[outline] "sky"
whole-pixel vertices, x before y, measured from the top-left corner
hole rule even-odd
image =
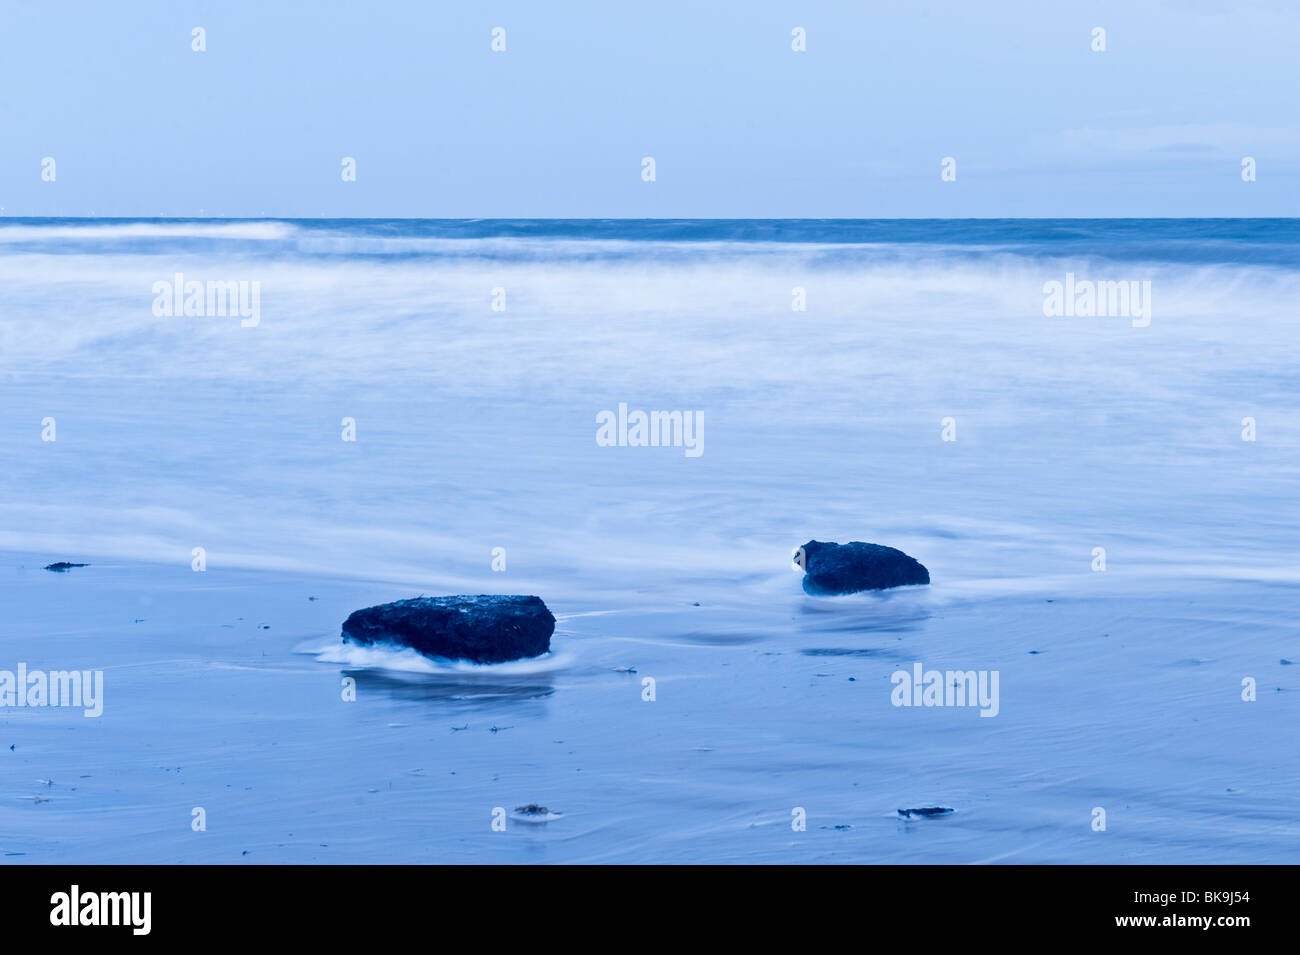
[[[0,0],[0,215],[19,216],[530,217],[989,217],[1294,216],[1300,211],[1300,5],[1291,0],[878,2],[652,0],[644,3],[393,0],[90,2]],[[1255,159],[1255,182],[1242,180],[1243,158]],[[955,179],[942,179],[943,159],[955,159]],[[344,158],[355,159],[355,181],[343,179]],[[806,50],[792,50],[794,29],[804,30]],[[497,27],[505,30],[505,51],[492,49]],[[1097,27],[1105,29],[1105,51],[1093,50]],[[654,158],[654,181],[643,178],[644,158]],[[205,51],[194,51],[194,28],[202,28]]]

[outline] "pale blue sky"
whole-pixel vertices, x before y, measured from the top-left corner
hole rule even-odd
[[[0,204],[7,215],[200,215],[505,217],[1292,216],[1300,212],[1300,5],[1290,0],[884,2],[493,2],[379,1],[6,2],[0,8]],[[357,158],[357,182],[339,178],[343,156]],[[957,182],[940,181],[940,160],[957,159]],[[1258,182],[1241,181],[1243,156],[1257,159]],[[491,52],[491,29],[507,29],[507,52]],[[641,157],[656,158],[657,182],[641,180]],[[191,51],[191,28],[206,29],[207,52]],[[791,29],[807,31],[807,52],[791,51]],[[1090,50],[1091,31],[1106,28],[1107,52]],[[41,181],[41,160],[55,157],[56,181]]]

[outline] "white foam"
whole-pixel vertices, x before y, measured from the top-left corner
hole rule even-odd
[[[295,652],[313,655],[320,662],[342,665],[352,669],[392,671],[409,674],[436,676],[526,676],[559,671],[570,665],[574,659],[573,654],[562,654],[551,651],[534,658],[481,665],[468,661],[428,657],[410,648],[380,645],[365,646],[343,641],[339,638],[322,639],[305,642],[294,648]]]
[[[114,240],[162,238],[203,238],[265,240],[280,240],[288,238],[299,232],[294,225],[284,222],[264,220],[253,221],[215,222],[209,220],[169,223],[151,222],[42,225],[6,224],[0,221],[0,242],[17,243],[30,242]]]

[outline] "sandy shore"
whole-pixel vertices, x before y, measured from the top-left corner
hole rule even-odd
[[[103,562],[65,574],[43,572],[41,555],[4,554],[0,582],[8,615],[0,667],[99,668],[106,674],[103,716],[50,707],[0,710],[0,756],[5,765],[0,841],[6,862],[559,862],[563,861],[1292,862],[1300,790],[1291,745],[1298,671],[1279,663],[1293,638],[1256,609],[1270,592],[1259,584],[1208,585],[1167,595],[1100,593],[1050,597],[1037,592],[977,598],[936,588],[834,600],[806,598],[793,575],[752,582],[727,600],[646,600],[642,606],[571,606],[551,595],[559,626],[550,658],[494,667],[439,667],[389,655],[343,654],[334,641],[347,611],[398,594],[373,583]],[[950,668],[975,658],[1000,672],[1000,715],[983,720],[973,708],[892,707],[890,675],[914,663]],[[903,821],[897,808],[951,805],[949,818]],[[514,808],[533,802],[559,816],[541,825],[515,817]],[[1244,704],[1235,688],[1243,673],[1259,678],[1259,701]],[[1094,806],[1108,810],[1107,832],[1090,829]],[[356,678],[357,701],[342,700],[345,676]],[[791,830],[794,809],[806,810],[807,831]],[[507,810],[505,832],[491,828],[497,807]],[[193,831],[194,808],[203,808],[207,831]],[[645,677],[655,679],[655,701],[643,700]]]

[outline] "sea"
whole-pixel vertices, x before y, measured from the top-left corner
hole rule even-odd
[[[1296,220],[309,220],[0,218],[0,860],[6,863],[1251,863],[1300,861],[1300,388],[1300,223]],[[558,618],[548,655],[482,666],[342,643],[340,624],[355,609],[410,596],[535,593]],[[888,544],[924,563],[931,585],[835,597],[806,595],[792,553],[809,540]],[[19,705],[4,678],[23,671],[103,673],[98,706]],[[902,692],[908,678],[933,671],[946,683],[972,670],[997,690],[995,706]],[[664,427],[639,441],[638,411]]]

